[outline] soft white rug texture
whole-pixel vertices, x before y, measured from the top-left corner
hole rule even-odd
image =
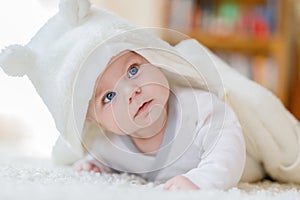
[[[187,191],[164,191],[161,184],[148,182],[138,177],[126,174],[104,174],[88,172],[82,172],[78,173],[73,171],[71,167],[66,166],[60,167],[52,165],[50,159],[34,158],[28,158],[29,157],[16,157],[2,158],[0,162],[0,200],[28,199],[51,200],[79,200],[86,199],[90,200],[95,199],[123,199],[127,200],[144,199],[161,199],[165,200],[170,199],[174,200],[181,199],[185,199],[189,200],[196,199],[218,199],[227,200],[243,199],[247,200],[264,199],[269,199],[300,200],[300,186],[293,184],[283,184],[267,181],[263,181],[255,184],[241,183],[238,186],[227,191],[213,190]]]

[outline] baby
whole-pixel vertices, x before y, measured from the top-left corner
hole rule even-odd
[[[160,69],[151,64],[143,57],[131,51],[125,51],[112,59],[102,74],[98,77],[93,96],[90,102],[86,119],[113,134],[121,136],[130,136],[123,142],[129,147],[124,150],[142,153],[145,158],[153,157],[153,163],[157,162],[161,149],[168,148],[174,148],[180,150],[179,154],[173,157],[170,163],[163,163],[158,170],[151,169],[138,175],[151,180],[168,180],[165,184],[165,188],[189,189],[208,188],[212,187],[226,189],[236,185],[240,179],[244,168],[245,158],[245,147],[241,129],[238,121],[233,112],[214,96],[202,90],[194,90],[190,88],[184,88],[174,87],[170,90],[167,79]],[[114,155],[105,144],[96,144],[107,150],[101,158],[106,156],[112,168],[117,168],[121,171],[135,172],[136,163],[129,162],[118,166],[118,162],[111,162],[121,156],[118,154]],[[95,160],[88,160],[84,159],[75,164],[76,170],[111,171],[106,168],[101,169],[101,164]],[[165,162],[169,153],[162,158]],[[221,126],[219,118],[224,118]],[[185,146],[185,137],[189,144]],[[129,148],[131,140],[134,146]],[[145,170],[150,168],[144,165]],[[92,148],[90,153],[95,153]],[[211,140],[209,145],[207,139]],[[134,162],[141,162],[141,159]]]
[[[237,73],[195,40],[190,39],[179,42],[176,46],[172,46],[155,35],[109,12],[91,7],[89,0],[61,0],[58,13],[48,21],[26,46],[14,45],[6,48],[0,55],[0,65],[7,74],[14,76],[28,76],[51,113],[60,135],[53,149],[53,161],[58,164],[73,164],[76,169],[100,172],[125,172],[138,175],[150,181],[158,181],[164,183],[164,189],[228,189],[235,186],[241,181],[251,182],[260,180],[267,175],[276,181],[300,183],[300,131],[299,122],[292,116],[272,93]]]

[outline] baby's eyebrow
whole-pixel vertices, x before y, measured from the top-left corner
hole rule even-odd
[[[96,100],[99,96],[100,97],[104,95],[104,91],[99,88],[100,89],[96,89],[94,95],[94,97]]]
[[[123,69],[126,73],[127,68],[134,63],[134,60],[132,59],[127,59],[125,63],[124,62],[124,67]]]

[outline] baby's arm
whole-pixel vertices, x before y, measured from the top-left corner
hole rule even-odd
[[[201,156],[201,160],[197,167],[191,170],[186,173],[168,180],[165,184],[165,189],[175,188],[180,189],[228,189],[237,185],[242,175],[244,169],[246,157],[246,149],[241,127],[232,109],[222,102],[215,100],[213,112],[206,111],[207,120],[203,123],[199,129],[197,138],[194,142],[199,146],[199,155]],[[205,112],[205,108],[201,110]]]
[[[231,108],[222,102],[215,101],[213,114],[209,116],[215,116],[202,126],[199,132],[199,141],[197,141],[201,150],[201,160],[197,167],[183,175],[190,180],[200,188],[205,188],[228,189],[237,185],[242,175],[246,160],[246,147],[240,124],[235,114]]]
[[[233,126],[225,125],[224,129],[220,137],[215,146],[211,149],[207,149],[202,159],[197,168],[195,168],[183,175],[199,187],[203,189],[215,188],[218,189],[228,189],[237,185],[242,175],[245,165],[246,153],[244,141],[239,128]]]
[[[242,175],[245,163],[245,159],[246,155],[244,142],[240,134],[241,134],[238,127],[234,131],[234,127],[224,127],[224,130],[220,138],[215,146],[210,150],[208,149],[205,156],[201,161],[198,166],[198,167],[191,170],[185,174],[172,178],[165,183],[164,189],[169,189],[173,188],[182,190],[209,189],[215,188],[216,189],[228,189],[235,186],[239,181]]]

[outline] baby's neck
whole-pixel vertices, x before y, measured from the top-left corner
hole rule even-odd
[[[150,155],[155,155],[160,148],[162,142],[164,137],[164,135],[166,128],[166,124],[165,122],[164,126],[160,132],[149,138],[145,138],[131,137],[132,140],[138,149],[143,153]]]

